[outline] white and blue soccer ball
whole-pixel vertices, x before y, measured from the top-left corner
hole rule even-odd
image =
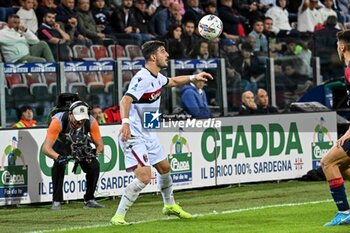
[[[212,40],[218,37],[219,37],[222,32],[223,28],[223,24],[219,17],[218,17],[215,15],[207,15],[203,17],[202,18],[199,22],[198,26],[198,30],[201,36],[206,39],[208,40]]]

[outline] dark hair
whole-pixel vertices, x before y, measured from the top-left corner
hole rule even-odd
[[[350,51],[350,30],[345,30],[343,31],[339,31],[337,34],[337,40],[340,41],[344,42],[345,44],[346,50],[349,51]]]
[[[251,44],[247,42],[246,42],[242,44],[241,47],[241,52],[243,50],[251,52],[253,51],[253,48]]]
[[[182,25],[178,23],[173,23],[175,24],[170,25],[168,32],[168,36],[166,37],[171,38],[175,39],[174,38],[174,32],[177,28],[181,28],[182,33],[183,31]]]
[[[46,11],[44,15],[45,18],[48,14],[50,14],[56,15],[56,14],[53,10],[49,9],[51,10]]]
[[[8,16],[8,18],[7,22],[11,21],[9,20],[13,18],[19,19],[20,17],[16,14],[12,14]]]
[[[142,49],[142,53],[146,61],[150,59],[151,55],[152,55],[157,52],[158,48],[160,47],[164,47],[165,45],[165,43],[161,41],[155,40],[151,40],[153,41],[149,41],[143,44],[141,48]]]
[[[264,20],[262,18],[258,18],[254,20],[252,24],[253,27],[257,22],[261,22],[264,23]]]
[[[286,6],[282,9],[286,9],[288,6],[289,2],[290,1],[286,0]],[[276,0],[276,5],[280,7],[281,7],[279,1],[280,0]]]
[[[337,25],[337,17],[333,15],[331,15],[327,17],[325,24],[327,26],[333,26]]]
[[[270,17],[268,16],[266,17],[265,17],[263,21],[265,22],[267,20],[272,20],[272,21],[274,20]]]
[[[17,116],[20,121],[22,117],[22,114],[28,110],[32,110],[33,111],[32,107],[27,105],[20,107],[17,112]]]

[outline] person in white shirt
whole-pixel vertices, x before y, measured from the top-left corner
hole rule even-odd
[[[298,23],[297,27],[298,31],[303,32],[314,32],[315,25],[316,26],[320,24],[323,24],[323,22],[321,14],[316,8],[318,4],[318,0],[303,0],[298,12]]]
[[[273,23],[272,31],[277,35],[281,32],[279,31],[284,31],[283,33],[285,34],[290,31],[292,30],[291,26],[289,23],[288,12],[286,8],[287,6],[287,0],[278,0],[275,6],[271,8],[266,12],[265,16],[268,17],[272,18],[274,25]]]
[[[142,45],[142,52],[146,62],[145,67],[135,74],[130,83],[128,90],[120,102],[120,112],[122,120],[122,128],[119,135],[119,144],[123,149],[125,157],[125,165],[127,171],[133,171],[135,176],[133,180],[125,189],[117,210],[110,222],[114,225],[127,225],[125,218],[126,213],[138,197],[141,191],[150,183],[151,177],[151,166],[154,166],[158,172],[157,177],[157,185],[163,197],[164,206],[163,210],[163,214],[168,215],[174,215],[180,218],[192,218],[192,215],[183,210],[175,201],[173,195],[173,185],[170,173],[171,168],[166,155],[153,128],[144,127],[156,124],[155,120],[161,118],[159,112],[161,91],[163,87],[178,87],[192,82],[203,81],[214,78],[209,73],[203,72],[195,75],[167,78],[160,73],[161,68],[168,67],[169,55],[165,49],[164,42],[158,41],[149,41]]]
[[[333,0],[324,0],[323,3],[324,7],[321,7],[319,10],[319,11],[321,14],[323,22],[327,22],[326,21],[329,15],[330,16],[336,16],[337,18],[337,14],[332,8],[333,4]]]
[[[20,17],[21,24],[25,27],[29,29],[33,32],[36,33],[38,29],[38,22],[37,17],[34,10],[34,0],[24,0],[22,1],[21,2],[21,7],[16,14]]]
[[[5,62],[9,63],[22,62],[53,62],[55,61],[51,51],[48,45],[45,41],[40,41],[32,31],[26,28],[20,24],[20,17],[15,14],[8,16],[8,25],[0,31],[0,44],[1,52],[4,58]]]

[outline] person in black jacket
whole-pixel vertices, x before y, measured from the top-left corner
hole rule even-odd
[[[267,91],[261,88],[260,87],[257,91],[256,98],[257,109],[257,113],[264,114],[278,113],[278,111],[276,107],[269,105],[269,97]]]

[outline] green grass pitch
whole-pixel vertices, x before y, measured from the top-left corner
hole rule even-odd
[[[287,181],[278,183],[260,183],[229,186],[212,189],[180,191],[175,192],[175,199],[188,211],[195,215],[194,219],[184,220],[166,217],[161,214],[162,204],[161,194],[142,194],[127,215],[126,220],[135,224],[128,226],[113,226],[108,223],[116,210],[119,199],[114,200],[107,198],[98,201],[107,207],[103,209],[84,209],[82,201],[76,201],[63,205],[62,211],[50,211],[50,205],[22,205],[18,208],[0,207],[0,232],[4,233],[33,232],[85,232],[102,233],[125,232],[129,233],[134,232],[170,233],[175,232],[193,233],[220,232],[238,232],[242,233],[265,232],[271,233],[292,232],[299,233],[310,232],[350,232],[350,225],[333,227],[323,227],[323,224],[331,220],[336,212],[336,208],[330,196],[326,182],[312,182]]]

